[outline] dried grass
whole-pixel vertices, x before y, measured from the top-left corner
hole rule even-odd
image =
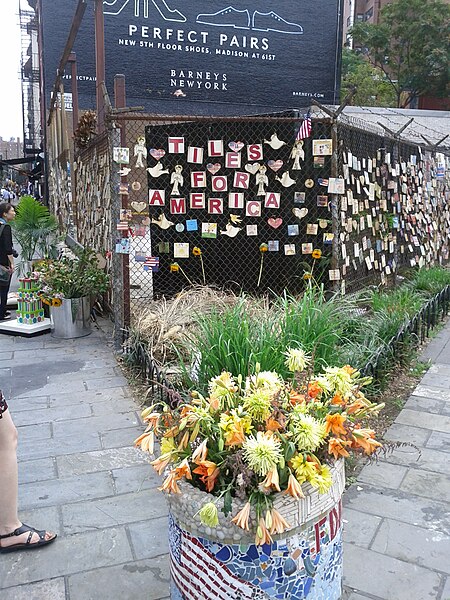
[[[138,341],[146,346],[150,355],[163,366],[178,359],[177,351],[180,352],[184,348],[187,338],[195,326],[195,317],[199,315],[208,315],[212,310],[220,311],[235,304],[239,300],[237,296],[210,287],[196,286],[182,292],[173,298],[154,301],[138,315],[133,319],[131,335],[128,341],[128,345],[133,345]]]

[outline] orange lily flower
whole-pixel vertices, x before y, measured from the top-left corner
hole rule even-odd
[[[365,408],[365,403],[361,400],[356,400],[350,404],[346,407],[346,410],[348,414],[353,414]]]
[[[193,453],[192,456],[192,460],[195,464],[199,464],[205,461],[208,453],[207,444],[208,439],[205,439],[196,449]]]
[[[339,393],[336,393],[333,397],[331,401],[331,404],[334,405],[339,405],[343,406],[345,405],[345,401]]]
[[[161,488],[157,488],[161,491],[166,491],[169,493],[174,493],[178,494],[182,492],[181,491],[177,483],[180,478],[177,474],[175,470],[172,470],[167,477],[163,484]]]
[[[186,430],[178,446],[178,450],[181,451],[183,451],[187,446],[189,442],[190,432]]]
[[[215,463],[207,460],[201,462],[197,462],[198,466],[193,472],[194,473],[200,475],[200,480],[204,483],[206,487],[208,492],[211,492],[214,488],[217,478],[221,472]]]
[[[272,508],[271,514],[272,520],[272,524],[270,530],[270,534],[272,535],[276,533],[281,535],[285,531],[291,527],[278,511]]]
[[[208,401],[213,412],[214,411],[218,411],[220,408],[221,404],[219,398],[208,398]]]
[[[308,385],[308,394],[310,397],[315,399],[321,392],[322,394],[322,389],[317,382],[313,382],[309,384]]]
[[[297,404],[301,403],[305,403],[306,401],[305,395],[294,391],[291,391],[289,395],[290,397],[290,402],[293,407]]]
[[[288,480],[288,484],[286,490],[282,493],[288,494],[298,500],[305,497],[303,493],[302,488],[300,484],[293,474],[291,473]]]
[[[161,456],[155,460],[150,463],[154,468],[157,471],[158,475],[161,475],[171,461],[172,457],[172,453],[168,453],[166,454]]]
[[[134,441],[134,444],[137,448],[139,445],[142,450],[153,454],[154,450],[154,431],[146,431]]]
[[[236,515],[231,521],[233,523],[239,527],[247,531],[251,530],[250,529],[249,524],[249,518],[250,514],[251,506],[250,502],[247,502],[243,508]]]
[[[275,419],[270,417],[266,422],[266,430],[275,432],[283,428],[283,426]]]
[[[149,423],[149,427],[150,425],[154,430],[157,426],[161,416],[160,413],[154,412],[150,414],[145,414],[145,410],[142,416],[143,421]]]
[[[353,432],[353,438],[357,446],[362,447],[367,455],[372,454],[377,448],[382,446],[381,443],[374,439],[375,435],[375,431],[368,429],[355,429]]]
[[[352,445],[351,441],[344,440],[337,438],[330,438],[328,446],[328,452],[333,455],[336,460],[341,456],[344,457],[349,457],[349,452],[345,448]]]
[[[175,469],[177,476],[181,479],[182,477],[186,477],[186,479],[192,479],[192,476],[190,467],[187,458],[185,458]]]
[[[342,435],[346,435],[347,431],[343,425],[347,418],[345,414],[336,413],[334,414],[326,414],[326,432],[328,435],[331,431],[335,436]]]
[[[255,538],[255,545],[272,544],[273,542],[270,533],[266,526],[264,518],[260,517]]]
[[[261,485],[268,490],[272,488],[279,492],[282,490],[280,490],[279,481],[279,476],[278,471],[276,466],[272,470],[267,473],[266,477],[262,483]]]

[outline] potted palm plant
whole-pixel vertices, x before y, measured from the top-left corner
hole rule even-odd
[[[211,380],[205,393],[192,392],[184,398],[180,395],[177,408],[160,403],[146,409],[142,415],[149,427],[134,443],[152,454],[155,438],[160,440],[159,455],[151,464],[165,479],[160,489],[166,492],[169,506],[169,545],[171,558],[172,600],[223,598],[289,598],[293,600],[337,600],[341,597],[342,559],[342,524],[341,497],[345,486],[344,459],[350,452],[371,454],[382,447],[363,420],[374,415],[383,407],[368,401],[362,388],[371,381],[349,366],[325,368],[322,374],[315,378],[308,357],[302,349],[287,349],[286,364],[293,376],[286,382],[276,372],[260,372],[258,364],[254,373],[235,377],[226,371]]]
[[[109,277],[100,266],[97,254],[92,249],[85,249],[77,255],[70,253],[55,261],[44,261],[38,266],[37,273],[40,284],[40,296],[43,302],[50,306],[52,336],[56,338],[68,339],[86,336],[91,333],[91,322],[90,317],[93,297],[107,291],[109,284]]]
[[[32,264],[34,260],[39,259],[56,257],[56,250],[58,223],[55,217],[51,215],[47,207],[43,206],[40,202],[30,195],[25,195],[21,197],[16,213],[15,219],[12,224],[14,235],[21,248],[21,261],[19,264],[19,269],[20,275],[28,275],[32,270]]]

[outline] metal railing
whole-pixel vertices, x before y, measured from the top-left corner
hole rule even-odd
[[[377,350],[361,371],[364,376],[371,376],[376,380],[383,365],[389,356],[395,356],[401,353],[404,348],[406,342],[412,342],[416,347],[419,343],[423,343],[429,336],[431,330],[449,314],[450,302],[450,286],[446,286],[442,291],[437,294],[426,303],[415,316],[405,323],[391,340]]]

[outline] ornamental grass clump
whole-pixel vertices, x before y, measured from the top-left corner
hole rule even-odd
[[[331,467],[335,461],[354,453],[371,455],[382,447],[373,430],[366,426],[365,419],[377,415],[383,405],[372,403],[364,396],[363,388],[372,381],[349,366],[324,368],[319,376],[314,376],[310,356],[301,348],[297,347],[284,352],[283,360],[291,375],[286,382],[277,372],[261,371],[259,363],[250,375],[235,376],[225,371],[210,380],[207,395],[193,392],[174,409],[161,402],[144,410],[142,416],[148,427],[134,443],[143,450],[153,454],[155,440],[160,439],[160,455],[151,463],[157,472],[165,476],[161,491],[177,494],[181,492],[180,482],[191,485],[216,497],[209,496],[197,515],[206,526],[213,527],[218,524],[218,503],[222,498],[224,515],[231,514],[234,496],[245,502],[244,508],[230,517],[231,522],[246,531],[254,530],[256,544],[269,543],[272,535],[282,533],[291,526],[273,507],[277,494],[289,495],[295,501],[300,501],[308,490],[304,485],[309,484],[323,495],[333,484]]]

